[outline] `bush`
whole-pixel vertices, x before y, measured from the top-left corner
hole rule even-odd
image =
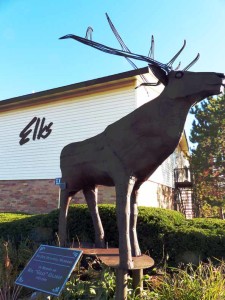
[[[202,260],[215,257],[219,259],[224,258],[225,240],[225,221],[214,219],[201,219],[185,220],[184,216],[178,212],[164,209],[144,207],[139,208],[138,224],[137,228],[140,246],[143,253],[147,252],[152,256],[156,263],[167,260],[169,264],[184,262]],[[57,210],[45,215],[7,214],[0,214],[0,227],[1,237],[7,239],[18,239],[22,236],[31,238],[35,228],[47,228],[52,230],[51,238],[46,242],[50,243],[57,242],[54,235],[58,230],[58,219],[59,211]],[[86,205],[74,205],[70,207],[68,215],[68,238],[71,242],[76,241],[94,243],[94,230],[90,214]],[[116,222],[116,213],[114,205],[99,205],[99,209],[105,233],[106,240],[110,247],[118,247],[118,232]]]
[[[35,215],[37,216],[26,214],[21,214],[23,213],[18,214],[8,213],[1,213],[0,216],[1,223],[0,224],[0,229],[1,235],[0,237],[6,239],[10,237],[12,237],[18,239],[28,236],[32,228],[36,227],[39,224],[41,216]]]
[[[188,224],[196,228],[204,229],[208,230],[207,229],[216,234],[224,234],[225,230],[225,221],[220,220],[222,219],[208,218],[194,218],[196,219],[188,220],[187,219]]]
[[[215,234],[214,230],[200,228],[192,226],[188,226],[189,222],[187,224],[178,228],[167,236],[167,252],[169,255],[169,259],[171,262],[175,262],[179,263],[182,262],[186,263],[190,262],[190,257],[192,257],[191,262],[196,263],[201,260],[206,262],[209,258],[213,259],[214,258],[223,259],[225,256],[224,250],[225,248],[225,230],[219,234]]]
[[[169,233],[174,231],[177,225],[178,227],[186,221],[183,215],[177,212],[164,209],[154,208],[140,207],[139,212],[137,230],[139,239],[140,247],[143,253],[147,252],[153,257],[156,262],[166,259],[166,238]]]

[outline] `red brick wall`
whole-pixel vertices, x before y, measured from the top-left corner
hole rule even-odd
[[[54,185],[54,180],[14,180],[8,181],[0,181],[0,212],[16,212],[41,213],[46,213],[56,208],[57,208],[58,196],[58,187]]]
[[[10,181],[0,181],[0,212],[24,212],[37,214],[40,213],[47,213],[57,208],[59,200],[59,188],[54,184],[54,180],[12,180]],[[115,203],[115,193],[114,188],[104,187],[99,187],[98,200],[99,203]],[[71,203],[85,203],[85,201],[82,192],[78,192],[75,196]]]
[[[47,213],[57,208],[59,203],[59,188],[55,185],[54,180],[48,179],[50,180],[22,180],[0,181],[0,212],[24,212],[37,214],[42,213]],[[158,184],[157,200],[158,198],[159,206],[161,207],[173,209],[173,203],[172,190],[169,188],[159,185]],[[108,203],[115,204],[115,191],[114,187],[105,187],[99,186],[98,195],[98,203]],[[73,198],[70,204],[78,203],[80,204],[85,202],[82,192],[78,192]]]

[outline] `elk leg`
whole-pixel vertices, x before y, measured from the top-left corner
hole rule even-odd
[[[137,194],[137,190],[133,190],[131,197],[131,207],[130,226],[130,238],[131,242],[132,256],[134,256],[136,257],[141,255],[141,251],[140,250],[138,241],[136,228],[137,224],[138,211]]]
[[[60,205],[59,224],[59,238],[60,246],[64,247],[65,246],[66,246],[67,235],[66,233],[67,221],[67,217],[69,205],[72,197],[70,196],[68,191],[63,190],[63,192],[61,189],[60,200]]]
[[[115,185],[116,189],[116,202],[117,219],[119,235],[119,243],[120,269],[127,270],[133,268],[133,263],[132,258],[130,238],[130,199],[133,188],[135,183],[135,177],[130,177],[128,181],[122,180]]]
[[[99,213],[98,207],[97,204],[97,198],[98,190],[95,186],[94,188],[86,189],[83,190],[84,195],[93,221],[95,233],[95,247],[99,248],[103,248],[105,247],[104,236],[104,231]]]

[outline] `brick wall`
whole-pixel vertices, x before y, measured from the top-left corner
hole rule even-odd
[[[157,196],[159,207],[162,208],[173,210],[174,208],[174,190],[172,188],[162,185],[158,184],[157,191]]]
[[[5,181],[0,181],[0,212],[17,212],[40,213],[45,213],[49,212],[57,207],[58,201],[58,188],[54,184],[53,180],[9,180]]]
[[[47,213],[57,208],[59,201],[59,188],[54,184],[54,180],[14,180],[6,181],[2,180],[4,181],[0,181],[0,212],[24,212],[37,214],[40,213]],[[99,187],[98,203],[115,203],[115,195],[114,188],[108,187]],[[84,197],[82,192],[78,192],[75,196],[71,202],[72,203],[85,203]]]
[[[42,213],[47,213],[57,208],[59,204],[59,188],[55,185],[54,180],[9,180],[0,181],[0,212],[24,212],[37,214]],[[155,196],[157,204],[153,205],[152,199],[153,195],[148,196],[148,201],[143,205],[152,206],[156,206],[166,208],[173,209],[173,198],[172,189],[161,185],[157,183],[157,191]],[[106,203],[115,204],[115,191],[114,187],[107,187],[99,186],[98,191],[98,204]],[[72,199],[71,204],[80,203],[78,204],[86,203],[82,192],[78,192]]]

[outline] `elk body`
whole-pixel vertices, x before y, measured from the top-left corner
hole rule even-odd
[[[122,50],[115,49],[75,35],[66,35],[60,39],[71,38],[104,52],[115,55],[123,56],[135,67],[131,59],[141,60],[147,62],[150,69],[159,81],[155,83],[148,83],[143,75],[144,85],[157,85],[162,83],[165,87],[162,93],[157,97],[116,122],[110,125],[100,134],[84,141],[69,144],[61,151],[60,163],[62,174],[62,181],[66,187],[61,191],[59,225],[59,236],[62,246],[66,241],[66,221],[70,200],[78,191],[82,189],[93,219],[95,234],[95,247],[104,247],[104,232],[98,211],[97,202],[97,185],[115,186],[116,194],[116,202],[117,222],[119,234],[119,246],[120,268],[125,270],[133,268],[132,256],[141,256],[136,229],[138,211],[137,196],[139,188],[175,149],[181,137],[187,115],[191,106],[207,97],[219,94],[224,83],[224,74],[209,72],[196,73],[187,71],[198,59],[199,55],[185,68],[181,71],[172,71],[172,65],[185,46],[186,42],[174,57],[166,65],[148,57],[130,52],[107,15],[106,14],[110,26],[121,46]]]
[[[66,230],[66,217],[71,197],[82,189],[91,213],[95,230],[95,242],[97,247],[104,247],[104,233],[97,206],[97,185],[115,186],[116,194],[116,206],[119,237],[120,267],[124,269],[133,269],[132,257],[141,255],[136,232],[137,214],[138,216],[137,193],[142,184],[175,149],[181,137],[188,112],[192,105],[208,96],[219,94],[223,83],[224,74],[207,72],[197,73],[186,71],[171,71],[167,76],[167,84],[164,90],[158,97],[136,109],[131,113],[109,126],[100,134],[84,141],[69,144],[62,149],[60,161],[62,174],[62,182],[66,182],[66,188],[61,191],[60,207],[59,232],[61,243],[65,244]]]

